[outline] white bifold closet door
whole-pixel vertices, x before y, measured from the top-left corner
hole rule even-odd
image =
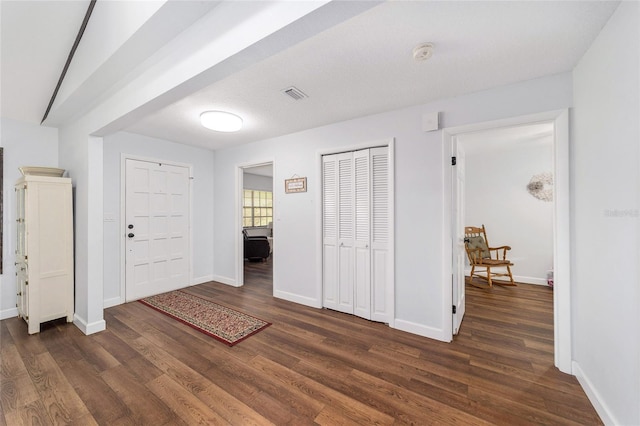
[[[387,295],[391,281],[388,276],[389,249],[389,196],[389,158],[387,146],[344,153],[323,156],[323,306],[332,309],[380,322],[389,322],[390,310]]]

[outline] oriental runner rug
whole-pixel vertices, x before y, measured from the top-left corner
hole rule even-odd
[[[148,297],[138,301],[228,345],[232,346],[267,327],[272,324],[243,313],[191,294],[179,290]]]

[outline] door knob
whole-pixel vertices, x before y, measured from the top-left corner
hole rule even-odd
[[[134,227],[134,225],[133,224],[129,224],[128,227],[128,229],[133,229]]]
[[[129,238],[133,238],[134,236],[134,234],[133,233],[129,233],[128,236]]]

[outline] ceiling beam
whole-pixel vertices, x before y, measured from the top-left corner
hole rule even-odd
[[[90,3],[84,18],[67,59],[52,95],[46,110],[40,124],[42,124],[46,119],[49,113],[66,74],[70,65],[77,48],[83,35],[97,0],[90,0]]]

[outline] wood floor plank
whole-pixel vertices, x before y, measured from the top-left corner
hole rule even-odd
[[[20,412],[39,401],[39,395],[32,381],[25,364],[28,359],[24,360],[14,345],[7,345],[5,340],[0,351],[0,403],[2,404],[4,415],[8,424],[12,424],[22,417]]]
[[[143,382],[140,382],[136,376],[125,367],[121,365],[105,371],[101,373],[101,377],[105,382],[119,397],[128,408],[129,412],[125,416],[136,424],[164,424],[177,421],[174,413],[163,401],[150,392]]]
[[[124,402],[112,388],[106,383],[95,369],[84,360],[79,361],[74,361],[65,365],[62,370],[66,377],[86,406],[98,424],[111,424],[120,418],[128,416],[131,414],[128,408]]]
[[[140,303],[127,303],[104,310],[108,330],[86,337],[73,325],[60,320],[43,324],[39,334],[28,336],[26,324],[19,317],[0,321],[0,426],[27,424],[172,425],[213,424],[251,425],[474,424],[513,425],[553,424],[562,425],[598,425],[602,424],[575,377],[560,372],[553,365],[553,290],[543,286],[524,285],[483,289],[466,285],[467,308],[460,332],[450,343],[435,341],[336,311],[312,308],[272,297],[271,258],[266,262],[246,263],[244,287],[234,287],[212,282],[186,288],[187,292],[262,319],[274,324],[232,348]]]
[[[85,418],[90,414],[87,408],[68,381],[50,354],[51,353],[41,353],[30,359],[34,362],[27,365],[27,369],[37,390],[51,420],[56,424],[64,424],[77,423],[80,419]]]
[[[205,425],[226,425],[230,423],[185,389],[168,376],[162,375],[148,384],[147,387],[160,399],[188,425],[198,424]]]
[[[212,383],[210,386],[197,393],[196,396],[209,407],[216,411],[219,415],[232,424],[237,425],[253,426],[264,425],[273,425],[275,424],[249,407],[241,401],[231,395],[224,389],[220,386]]]
[[[393,424],[393,418],[385,414],[316,382],[300,374],[261,356],[257,356],[252,362],[252,365],[264,373],[273,377],[280,382],[281,386],[294,387],[308,396],[322,402],[323,406],[319,414],[314,420],[318,423],[320,418],[325,425],[328,421],[340,423],[338,413],[342,413],[345,420],[362,424]]]

